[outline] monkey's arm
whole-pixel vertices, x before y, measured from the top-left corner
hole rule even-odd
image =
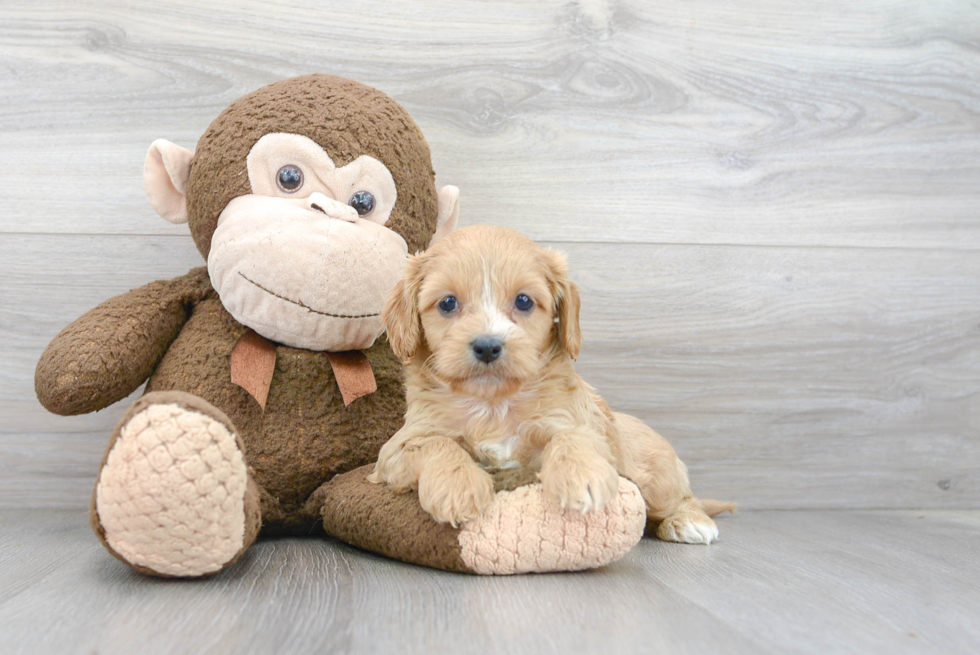
[[[202,266],[174,279],[156,281],[105,301],[73,322],[54,338],[42,355],[35,371],[35,390],[41,404],[51,412],[62,415],[75,415],[100,410],[126,397],[148,378],[184,325],[194,305],[212,292],[206,268]]]

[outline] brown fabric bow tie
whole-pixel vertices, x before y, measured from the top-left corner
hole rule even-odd
[[[233,347],[231,355],[231,381],[244,389],[265,409],[275,368],[277,345],[248,328]],[[328,352],[327,355],[346,407],[358,398],[377,391],[377,384],[370,363],[362,351],[353,350],[339,353]]]

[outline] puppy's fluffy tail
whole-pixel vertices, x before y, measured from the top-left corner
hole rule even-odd
[[[698,501],[702,510],[711,517],[713,517],[727,511],[734,515],[737,513],[737,504],[733,502],[715,500],[711,499],[699,499]]]

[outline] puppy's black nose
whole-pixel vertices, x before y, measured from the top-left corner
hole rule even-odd
[[[488,364],[499,358],[503,348],[503,344],[500,339],[487,337],[481,337],[474,340],[471,344],[474,353],[479,360]]]

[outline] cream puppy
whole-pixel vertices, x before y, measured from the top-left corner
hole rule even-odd
[[[409,259],[406,275],[391,294],[381,315],[394,353],[407,363],[407,411],[405,425],[383,446],[370,481],[387,483],[398,491],[418,490],[420,505],[437,521],[457,525],[478,515],[494,497],[493,479],[485,469],[523,467],[536,471],[545,491],[565,508],[582,512],[599,511],[617,494],[620,474],[638,484],[660,539],[690,543],[711,543],[719,534],[710,516],[733,507],[730,503],[697,500],[690,490],[686,469],[666,440],[632,416],[616,413],[575,373],[572,363],[581,348],[578,287],[569,279],[564,255],[541,247],[517,232],[500,227],[476,226],[454,231],[427,251]]]

